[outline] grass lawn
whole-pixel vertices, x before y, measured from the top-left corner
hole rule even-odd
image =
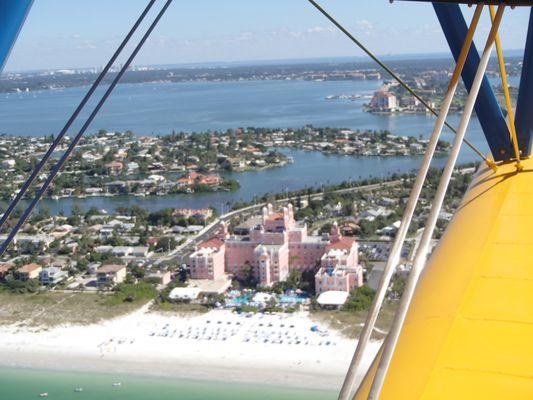
[[[333,329],[339,330],[344,335],[351,338],[357,338],[360,334],[366,319],[367,311],[357,311],[353,312],[343,311],[331,311],[322,310],[318,311],[313,311],[310,315],[311,318],[318,322],[326,324]],[[385,336],[384,332],[388,331],[392,323],[398,302],[387,302],[382,308],[375,326],[380,331],[374,330],[372,337],[374,339],[383,339]]]
[[[153,298],[147,295],[147,291],[141,291],[141,296],[137,292],[131,297],[131,291],[112,294],[90,293],[57,293],[49,292],[18,294],[0,291],[0,324],[9,324],[18,323],[22,326],[36,326],[51,327],[66,323],[77,324],[88,324],[115,317],[131,312],[143,305]],[[129,301],[124,300],[130,295]]]

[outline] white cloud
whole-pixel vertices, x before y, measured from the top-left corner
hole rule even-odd
[[[362,20],[360,20],[356,21],[356,26],[357,28],[362,30],[369,31],[374,29],[374,25],[369,21],[364,19]]]

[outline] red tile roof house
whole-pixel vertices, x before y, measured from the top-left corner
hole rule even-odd
[[[203,185],[212,186],[216,186],[220,185],[221,181],[221,180],[220,176],[216,175],[206,175],[208,176],[203,176],[199,179],[199,183]]]
[[[198,180],[202,177],[202,175],[195,172],[190,172],[185,175],[181,177],[177,180],[177,183],[181,186],[190,186],[192,185]]]
[[[220,185],[221,181],[220,176],[216,175],[205,175],[194,172],[190,172],[184,176],[180,177],[177,181],[178,185],[182,187],[191,186],[195,184],[200,184],[210,186],[215,186]]]
[[[0,281],[4,281],[8,273],[15,265],[11,263],[3,263],[1,264],[0,265]]]
[[[109,171],[110,174],[116,174],[120,173],[123,169],[123,163],[116,161],[112,161],[106,164],[105,165],[105,166]]]
[[[41,266],[35,263],[31,263],[25,265],[18,269],[17,268],[16,275],[19,280],[21,280],[26,281],[30,279],[36,279],[40,276],[39,275],[42,270]]]

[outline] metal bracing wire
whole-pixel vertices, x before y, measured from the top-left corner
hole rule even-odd
[[[351,362],[338,398],[340,400],[349,400],[354,389],[358,372],[360,372],[361,363],[368,343],[370,339],[383,302],[385,298],[390,281],[399,262],[401,253],[423,186],[441,134],[444,126],[444,122],[449,112],[473,39],[484,5],[477,5],[471,23],[455,68],[448,87],[446,95],[433,130],[420,168],[418,172],[403,216],[377,290],[371,307],[367,315],[365,324],[359,337],[356,349]]]
[[[417,283],[426,261],[430,243],[436,224],[453,171],[474,107],[488,64],[495,40],[496,35],[504,13],[505,5],[499,6],[486,42],[470,93],[467,99],[464,110],[452,148],[438,186],[424,230],[415,257],[400,303],[391,328],[384,343],[383,348],[369,393],[368,399],[378,400],[380,396],[401,330],[404,324],[407,312],[416,288]]]
[[[33,182],[54,152],[78,116],[92,96],[111,68],[152,7],[156,0],[150,0],[150,1],[132,27],[108,62],[81,101],[51,145],[37,165],[35,167],[14,198],[10,203],[0,219],[0,229],[2,228],[20,201],[24,196]]]
[[[311,4],[343,33],[355,44],[362,50],[375,62],[382,68],[395,80],[414,97],[423,104],[425,108],[435,116],[439,115],[437,111],[424,99],[419,95],[400,77],[389,67],[383,62],[370,50],[337,21],[334,17],[323,8],[314,0],[308,0]],[[478,148],[469,141],[465,139],[464,142],[470,148],[489,166],[493,169],[496,169],[496,164],[485,156]],[[443,124],[455,134],[458,134],[455,128],[447,122]]]
[[[2,256],[9,245],[20,229],[26,221],[39,201],[74,150],[79,141],[114,89],[135,58],[138,53],[170,5],[173,0],[167,0],[133,51],[100,100],[80,130],[74,138],[65,152],[60,159],[55,165],[46,180],[37,192],[35,197],[19,219],[5,240],[0,247],[0,256]]]
[[[497,33],[495,40],[502,85],[506,104],[509,128],[516,161],[516,169],[519,171],[524,170],[520,160],[520,152],[518,144],[517,133],[515,123],[514,111],[512,105],[509,89],[505,64],[501,42],[499,33]],[[493,23],[495,16],[494,6],[490,5],[489,7],[491,20]]]

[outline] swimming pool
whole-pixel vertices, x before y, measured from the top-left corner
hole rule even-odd
[[[283,304],[300,304],[306,302],[310,298],[306,295],[296,294],[285,294],[283,295],[278,296],[278,301]]]

